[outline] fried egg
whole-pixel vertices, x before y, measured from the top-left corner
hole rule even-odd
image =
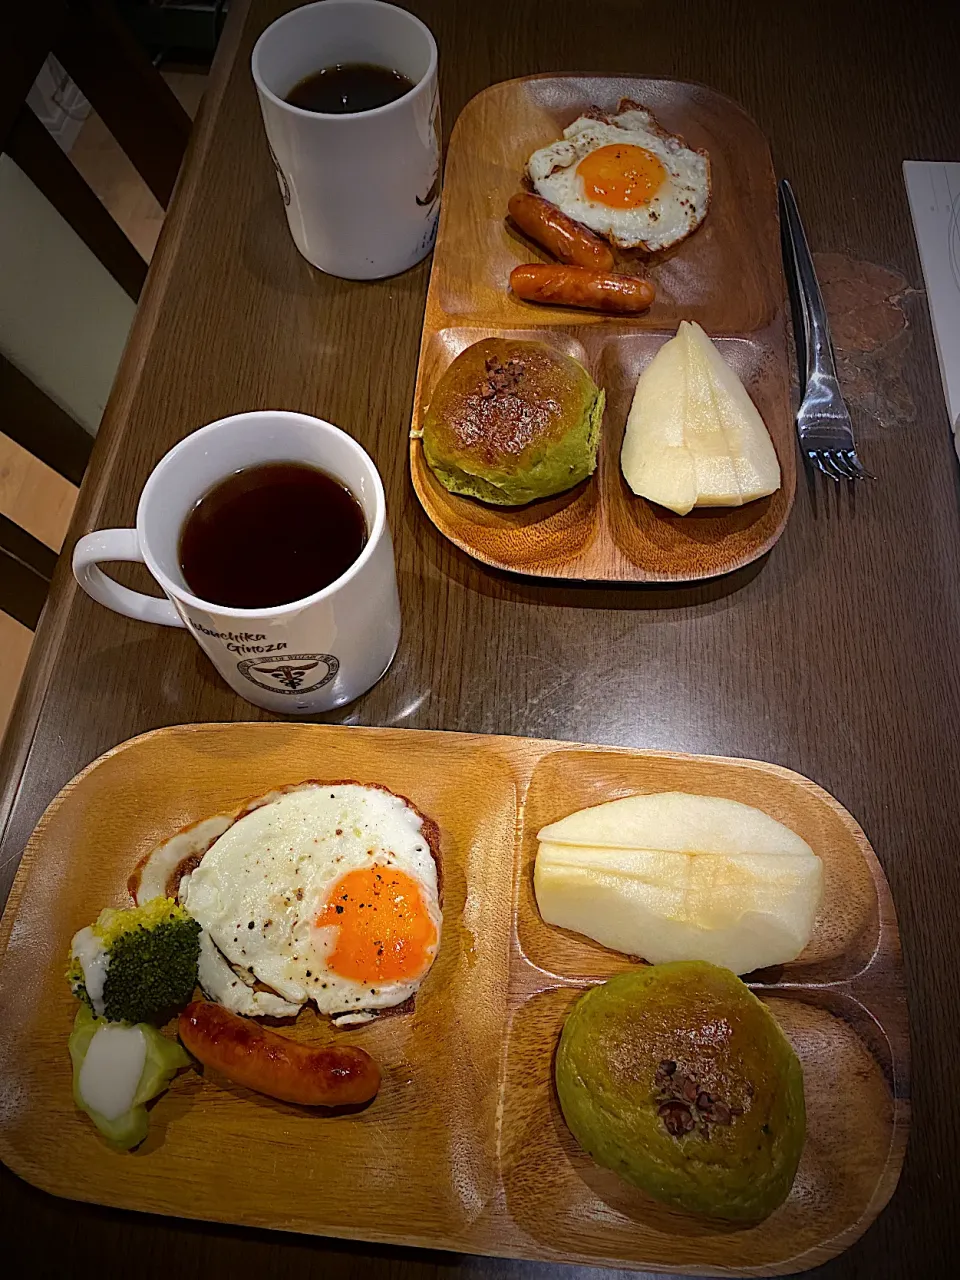
[[[128,881],[129,892],[138,905],[158,897],[176,898],[181,880],[193,870],[216,839],[235,821],[236,815],[223,814],[212,817],[193,824],[165,840],[138,862]]]
[[[250,805],[211,845],[194,871],[180,880],[180,899],[202,926],[200,980],[208,995],[241,1013],[280,1015],[294,1013],[308,1001],[339,1022],[368,1020],[376,1011],[402,1004],[417,992],[439,948],[442,920],[434,828],[407,800],[383,788],[352,783],[308,783],[272,795],[267,802]]]
[[[579,118],[565,129],[563,139],[535,152],[528,161],[528,174],[536,191],[571,217],[621,248],[639,248],[652,253],[676,245],[699,227],[707,213],[711,192],[709,156],[689,148],[682,139],[663,130],[650,111],[625,99],[614,116],[597,112]]]

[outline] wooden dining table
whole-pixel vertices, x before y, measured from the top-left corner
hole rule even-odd
[[[889,1205],[858,1243],[815,1273],[833,1277],[943,1277],[955,1255],[954,1220],[960,1193],[957,1069],[960,1009],[960,483],[901,171],[903,159],[960,160],[960,43],[951,6],[823,0],[796,5],[700,0],[405,0],[437,35],[445,138],[467,100],[494,81],[540,71],[617,72],[701,81],[741,102],[770,139],[777,174],[791,178],[817,259],[861,457],[877,478],[854,489],[800,473],[795,509],[780,541],[760,563],[700,585],[631,589],[525,579],[486,569],[446,541],[422,512],[409,481],[407,439],[430,262],[379,283],[356,283],[320,274],[297,254],[286,226],[248,65],[255,37],[290,4],[282,0],[233,0],[206,94],[78,502],[0,760],[0,902],[7,896],[23,847],[44,809],[68,779],[116,743],[161,725],[273,718],[230,691],[186,632],[129,620],[90,601],[72,580],[69,556],[76,538],[92,528],[133,524],[139,491],[158,458],[192,430],[227,414],[265,406],[304,411],[337,423],[367,447],[383,475],[396,548],[404,632],[391,671],[360,701],[318,718],[327,722],[509,734],[753,758],[791,767],[828,789],[861,822],[886,872],[899,916],[912,1036],[912,1132],[901,1180]],[[419,1251],[129,1213],[50,1197],[0,1170],[3,1252],[28,1276],[238,1277],[534,1277],[575,1274],[552,1265]],[[145,572],[127,566],[119,576],[148,590]]]

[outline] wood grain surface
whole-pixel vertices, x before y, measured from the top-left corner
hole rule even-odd
[[[837,1254],[866,1230],[895,1188],[906,1146],[909,1112],[909,1048],[899,938],[888,885],[862,830],[832,797],[798,774],[767,763],[581,746],[545,740],[407,730],[250,723],[159,729],[115,748],[69,783],[48,808],[29,842],[0,927],[0,1156],[31,1183],[59,1195],[140,1210],[374,1241],[441,1246],[484,1254],[740,1275],[793,1273]],[[209,1072],[184,1074],[152,1110],[150,1135],[135,1157],[109,1150],[74,1105],[65,1044],[77,1008],[62,975],[71,937],[106,904],[127,905],[130,868],[172,833],[239,806],[248,796],[324,776],[385,785],[437,822],[444,894],[442,945],[411,1012],[338,1034],[307,1010],[288,1032],[306,1044],[346,1041],[368,1050],[384,1073],[380,1094],[364,1111],[329,1117],[252,1094]],[[630,959],[542,921],[532,891],[538,829],[575,810],[628,795],[678,790],[752,803],[802,836],[823,861],[825,892],[809,944],[795,961],[747,977],[789,1036],[803,1067],[808,1136],[791,1195],[767,1221],[748,1229],[719,1228],[658,1204],[595,1165],[571,1137],[558,1110],[552,1079],[553,1057],[566,1013],[586,985],[631,967]],[[270,1165],[269,1181],[250,1181],[256,1165]]]
[[[536,76],[499,83],[473,98],[456,122],[444,171],[444,197],[427,299],[411,425],[419,428],[438,382],[459,353],[482,337],[497,336],[545,343],[578,360],[607,394],[597,468],[593,478],[549,500],[506,509],[452,494],[434,477],[418,438],[410,438],[411,477],[429,519],[459,547],[491,567],[529,576],[606,583],[680,583],[697,581],[742,568],[769,551],[784,528],[795,496],[796,455],[785,331],[786,298],[779,263],[776,183],[768,145],[755,123],[734,102],[700,85],[625,77]],[[560,137],[564,128],[593,104],[613,113],[625,98],[652,109],[661,125],[711,156],[712,200],[704,226],[669,255],[645,268],[658,293],[650,311],[631,319],[521,302],[507,287],[511,269],[524,261],[553,261],[509,225],[504,214],[530,154]],[[779,455],[782,481],[777,493],[739,508],[699,510],[683,518],[632,493],[621,473],[620,455],[629,408],[639,376],[683,319],[698,320],[739,375],[759,409]]]
[[[768,559],[730,577],[684,590],[587,588],[524,582],[480,567],[432,528],[408,482],[407,441],[429,264],[390,281],[358,285],[319,276],[297,255],[287,231],[248,70],[253,40],[284,3],[235,3],[66,545],[91,527],[132,524],[139,490],[157,459],[189,430],[228,413],[265,405],[320,413],[353,433],[372,453],[384,477],[397,552],[405,631],[396,663],[367,698],[329,719],[347,723],[515,734],[766,759],[806,773],[857,815],[884,867],[898,911],[914,1039],[913,1134],[897,1193],[862,1240],[816,1274],[853,1280],[952,1273],[959,1182],[960,1108],[953,1084],[960,1002],[955,974],[960,942],[960,828],[955,789],[960,767],[960,488],[901,173],[903,158],[957,160],[959,33],[950,6],[819,0],[796,6],[749,0],[722,6],[700,0],[488,0],[483,4],[408,0],[437,35],[445,128],[474,94],[498,80],[540,72],[620,73],[701,81],[739,101],[771,141],[776,172],[792,178],[814,250],[841,264],[832,299],[852,319],[840,351],[862,456],[880,479],[851,495],[801,481],[790,523]],[[42,811],[63,784],[105,750],[146,729],[182,722],[269,719],[230,693],[184,633],[157,630],[102,610],[74,588],[66,562],[60,563],[2,761],[3,890]],[[146,1277],[231,1277],[253,1271],[283,1280],[381,1275],[398,1280],[530,1280],[579,1274],[545,1265],[310,1240],[249,1229],[195,1225],[62,1202],[0,1172],[0,1216],[7,1241],[27,1241],[33,1275],[137,1272]],[[850,282],[889,282],[852,298]]]

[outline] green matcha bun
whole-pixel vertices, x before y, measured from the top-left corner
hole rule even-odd
[[[542,343],[489,337],[466,348],[445,371],[434,392],[422,423],[422,441],[426,460],[442,485],[452,492],[497,505],[517,506],[559,494],[590,476],[595,470],[605,396],[579,362]]]
[[[731,971],[707,963],[686,961],[636,968],[586,992],[575,1004],[564,1025],[556,1060],[555,1079],[563,1116],[576,1139],[594,1160],[662,1202],[704,1217],[732,1222],[756,1223],[784,1202],[793,1183],[806,1136],[802,1071],[796,1054],[771,1013]]]

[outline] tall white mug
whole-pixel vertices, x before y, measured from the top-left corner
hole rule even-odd
[[[139,620],[187,628],[233,690],[255,705],[284,714],[312,714],[341,706],[368,690],[388,669],[400,641],[400,615],[393,551],[382,482],[372,460],[355,440],[331,424],[300,413],[256,410],[219,420],[187,436],[158,463],[146,483],[139,502],[135,529],[110,529],[87,534],[76,545],[72,565],[79,585],[96,601],[120,613]],[[297,602],[260,609],[229,608],[202,600],[191,592],[180,569],[179,544],[183,523],[198,501],[218,482],[243,468],[281,460],[314,465],[340,481],[355,495],[363,511],[369,536],[357,560],[329,586]],[[166,593],[164,600],[126,588],[104,574],[99,564],[112,561],[141,561]]]
[[[311,264],[332,275],[359,280],[391,276],[420,262],[434,246],[439,208],[441,154],[436,44],[428,28],[414,14],[377,0],[324,0],[291,11],[263,31],[252,54],[252,71],[290,230],[298,250]],[[324,68],[356,63],[376,65],[401,72],[415,86],[397,100],[372,110],[345,114],[323,114],[302,109],[284,100],[299,82]]]

